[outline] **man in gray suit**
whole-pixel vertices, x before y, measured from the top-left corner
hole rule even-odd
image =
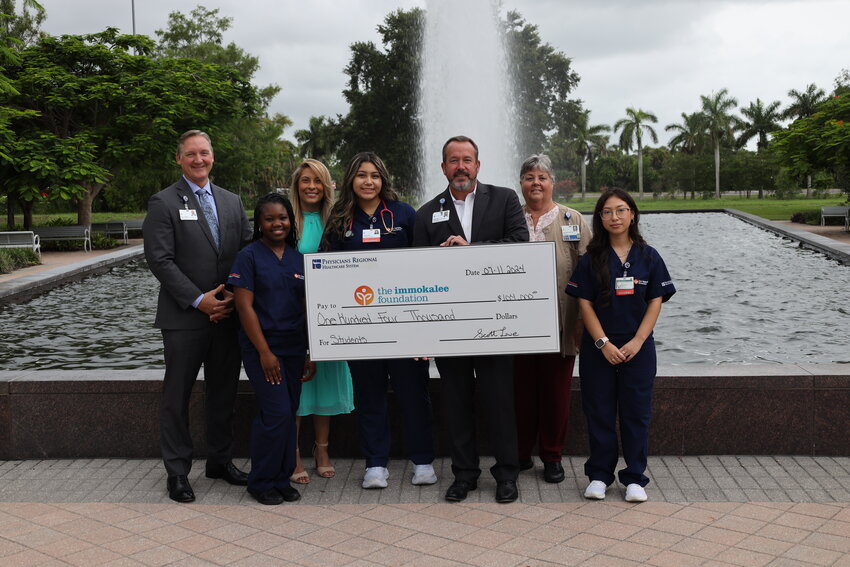
[[[162,457],[168,475],[167,486],[170,499],[180,502],[192,502],[196,498],[188,480],[193,452],[188,415],[190,395],[202,363],[204,368],[207,445],[206,477],[223,479],[234,485],[247,485],[247,475],[235,467],[231,460],[233,415],[241,363],[236,333],[238,322],[233,314],[233,296],[223,287],[237,252],[251,240],[252,229],[239,196],[212,184],[208,179],[214,160],[210,137],[200,130],[190,130],[179,137],[176,159],[184,174],[179,181],[151,197],[143,227],[145,257],[160,286],[155,326],[161,329],[164,345],[165,372],[160,416]]]

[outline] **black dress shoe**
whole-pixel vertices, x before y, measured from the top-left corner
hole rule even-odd
[[[448,489],[445,495],[445,500],[452,502],[460,502],[467,498],[468,492],[471,491],[476,490],[477,486],[477,482],[471,481],[455,480]]]
[[[534,464],[532,459],[528,459],[524,460],[521,459],[519,462],[519,467],[520,471],[524,471],[533,468]]]
[[[189,503],[195,501],[195,495],[188,480],[186,475],[175,475],[167,477],[167,488],[170,499],[182,503]]]
[[[281,494],[284,501],[289,502],[293,502],[298,500],[302,497],[298,490],[291,486],[286,486],[275,489]]]
[[[284,501],[284,496],[279,491],[274,488],[262,492],[248,491],[260,504],[267,505],[281,505]]]
[[[514,502],[518,497],[518,491],[516,481],[510,480],[506,480],[504,481],[498,481],[495,496],[497,502],[502,503],[507,503]]]
[[[565,478],[565,473],[560,461],[555,462],[544,462],[544,480],[548,483],[561,483]]]
[[[230,461],[224,464],[207,464],[206,469],[206,477],[213,479],[221,479],[232,485],[242,486],[246,486],[248,482],[248,474],[240,470]]]

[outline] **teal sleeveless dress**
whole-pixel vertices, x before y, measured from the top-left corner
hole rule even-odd
[[[316,362],[317,370],[313,379],[302,384],[302,388],[299,408],[297,412],[297,416],[316,415],[333,415],[349,413],[354,410],[352,382],[347,362],[343,361]],[[304,254],[317,252],[323,232],[323,227],[319,213],[315,212],[303,212],[304,224],[302,234],[298,244],[298,251]]]

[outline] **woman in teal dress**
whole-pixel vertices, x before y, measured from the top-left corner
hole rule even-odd
[[[317,474],[325,479],[335,476],[335,470],[331,463],[328,451],[329,443],[330,416],[352,412],[354,408],[352,382],[346,361],[317,362],[315,378],[303,384],[296,422],[300,433],[301,416],[312,415],[315,434],[313,453]],[[291,199],[298,229],[298,251],[304,254],[316,252],[322,237],[324,226],[334,202],[333,183],[329,172],[325,165],[315,159],[306,159],[292,172]],[[302,463],[299,452],[297,456],[296,467],[291,477],[292,482],[302,484],[309,483],[310,478]]]

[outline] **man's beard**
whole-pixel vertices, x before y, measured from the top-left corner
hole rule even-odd
[[[460,181],[456,179],[453,179],[450,184],[453,189],[460,192],[467,192],[471,191],[474,186],[475,182],[475,178],[469,178],[465,181]]]

